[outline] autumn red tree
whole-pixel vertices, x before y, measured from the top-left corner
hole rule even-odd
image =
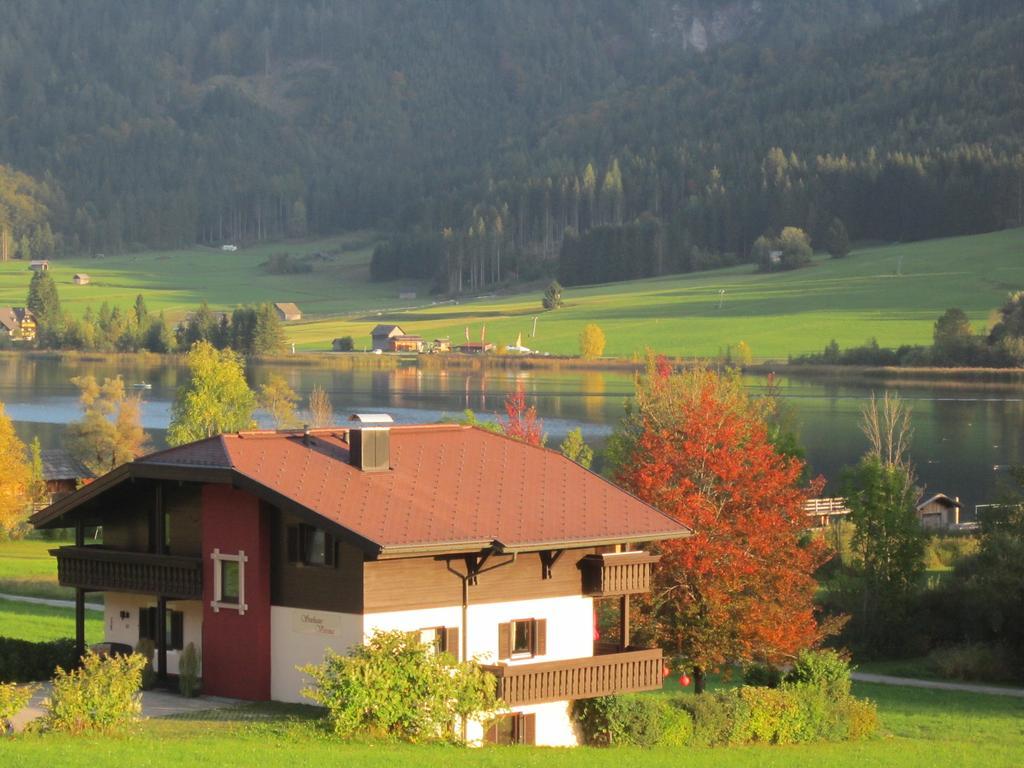
[[[636,395],[612,444],[618,482],[641,498],[694,529],[690,538],[662,543],[652,598],[646,607],[654,635],[665,648],[691,667],[699,690],[706,672],[729,662],[779,662],[820,641],[829,628],[818,623],[813,602],[816,584],[812,574],[830,555],[821,541],[805,536],[806,519],[802,507],[811,490],[800,481],[804,463],[797,457],[781,455],[772,444],[766,422],[767,404],[748,397],[737,375],[717,373],[705,368],[677,373],[653,360],[637,384]]]
[[[514,392],[507,395],[505,402],[506,418],[500,421],[505,435],[534,446],[542,446],[546,440],[543,431],[543,420],[538,418],[536,408],[532,405],[527,405],[524,388],[520,384]]]

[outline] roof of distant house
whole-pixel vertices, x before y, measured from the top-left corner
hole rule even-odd
[[[282,432],[253,432],[223,435],[156,453],[127,464],[35,516],[34,523],[45,525],[109,488],[133,477],[182,477],[200,481],[229,482],[283,508],[311,512],[334,525],[372,556],[380,557],[469,552],[494,549],[500,552],[531,551],[677,538],[691,533],[684,525],[554,451],[533,446],[474,427],[446,424],[393,427],[390,436],[390,470],[375,472],[362,471],[349,463],[348,431],[343,428]]]
[[[399,331],[400,335],[405,335],[400,326],[393,324],[378,324],[372,329],[371,334],[373,336],[390,336],[395,330]]]
[[[92,478],[96,476],[79,461],[73,457],[68,451],[62,448],[42,449],[41,453],[44,480],[63,480]]]
[[[274,305],[278,310],[285,314],[301,314],[301,311],[295,303],[287,302],[276,302]]]
[[[21,323],[26,319],[34,320],[33,314],[25,307],[9,307],[0,307],[0,326],[2,326],[8,331],[14,331],[19,329]]]
[[[928,498],[923,500],[917,504],[917,509],[921,509],[931,503],[938,503],[949,508],[957,507],[958,508],[963,508],[963,506],[958,499],[954,499],[942,493],[937,493]]]

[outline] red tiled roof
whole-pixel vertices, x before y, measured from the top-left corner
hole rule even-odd
[[[223,435],[137,459],[136,465],[230,469],[388,551],[439,549],[447,545],[495,546],[506,550],[540,548],[546,543],[583,546],[598,541],[661,539],[687,535],[688,528],[555,452],[536,448],[480,429],[457,425],[423,425],[392,427],[390,471],[364,472],[350,464],[346,430],[315,430],[305,440],[301,433],[259,432]]]

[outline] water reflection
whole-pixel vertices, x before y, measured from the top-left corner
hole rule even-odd
[[[425,422],[460,416],[468,407],[487,420],[502,416],[505,395],[521,385],[544,419],[550,445],[557,445],[569,430],[580,425],[587,439],[599,449],[621,416],[623,400],[633,391],[633,374],[620,372],[437,370],[409,366],[391,370],[336,370],[320,367],[257,365],[249,372],[251,385],[258,386],[274,374],[283,376],[304,400],[316,384],[328,391],[339,420],[356,411],[387,410],[401,423]],[[902,389],[899,393],[911,404],[915,431],[912,458],[926,488],[959,496],[969,506],[995,499],[1000,473],[992,467],[1024,463],[1024,398],[1018,390],[938,385]],[[142,419],[147,430],[154,431],[154,443],[161,444],[175,390],[186,378],[184,369],[141,359],[116,364],[105,361],[31,360],[14,356],[0,357],[0,397],[25,439],[38,434],[45,445],[59,445],[62,425],[78,417],[77,390],[70,382],[71,376],[91,374],[99,378],[121,374],[128,383],[146,380],[154,386],[143,394]],[[787,374],[774,377],[775,389],[797,412],[801,438],[814,471],[827,477],[829,493],[841,493],[840,468],[856,461],[866,446],[859,428],[860,411],[874,389],[879,396],[884,392],[878,385],[799,379]],[[744,380],[754,395],[765,393],[767,382],[764,377],[748,377]]]

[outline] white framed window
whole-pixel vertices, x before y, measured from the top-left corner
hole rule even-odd
[[[243,616],[248,607],[245,601],[245,564],[248,559],[243,550],[235,554],[225,554],[216,548],[210,553],[214,564],[214,598],[211,602],[211,606],[215,613],[222,609],[236,610]]]

